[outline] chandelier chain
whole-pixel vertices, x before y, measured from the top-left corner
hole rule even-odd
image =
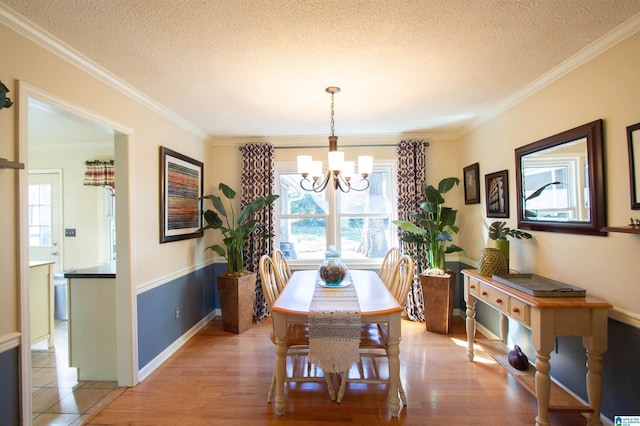
[[[334,94],[332,91],[331,96],[331,103],[330,122],[330,126],[331,136],[334,136],[335,127],[334,120]]]

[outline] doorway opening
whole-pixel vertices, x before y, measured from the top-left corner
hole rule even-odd
[[[133,312],[134,304],[130,281],[129,241],[128,182],[129,147],[131,130],[63,101],[21,82],[20,87],[19,138],[20,157],[26,164],[29,178],[20,181],[21,238],[21,303],[24,307],[20,319],[23,330],[30,330],[35,323],[30,306],[30,288],[29,263],[35,260],[51,262],[51,313],[49,318],[54,325],[48,338],[32,342],[33,333],[24,332],[21,344],[33,351],[22,351],[21,390],[23,403],[22,418],[30,418],[34,415],[49,417],[57,412],[69,414],[68,405],[73,405],[79,417],[92,407],[91,398],[77,397],[83,392],[98,397],[107,397],[120,386],[132,386],[137,379],[133,356],[134,315],[118,316],[118,381],[95,384],[78,382],[77,375],[69,365],[68,296],[64,291],[66,283],[63,275],[65,270],[92,266],[115,260],[120,278],[116,278],[118,312]],[[108,189],[81,185],[86,162],[106,157],[115,159],[119,203]],[[116,260],[116,233],[121,257]]]

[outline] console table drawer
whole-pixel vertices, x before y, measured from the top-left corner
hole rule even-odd
[[[509,302],[510,296],[507,295],[490,287],[481,284],[479,291],[479,296],[481,300],[508,315],[509,313]]]
[[[479,294],[480,285],[479,281],[469,278],[468,281],[468,292],[474,296]]]
[[[514,298],[510,298],[510,307],[509,316],[515,319],[528,327],[530,324],[530,306],[519,300]]]

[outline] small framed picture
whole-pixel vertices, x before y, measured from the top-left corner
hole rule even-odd
[[[203,236],[202,225],[203,168],[203,163],[164,147],[160,147],[160,243],[164,243]]]
[[[500,218],[509,218],[509,204],[508,181],[508,170],[501,171],[485,175],[486,208],[487,217]]]
[[[638,123],[627,127],[628,148],[629,158],[630,178],[631,200],[631,210],[640,210],[640,123]]]
[[[468,166],[463,169],[464,184],[465,204],[475,204],[480,203],[480,196],[479,173],[479,163],[475,163]]]

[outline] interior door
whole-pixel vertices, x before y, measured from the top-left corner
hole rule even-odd
[[[61,231],[61,171],[44,171],[30,170],[29,175],[29,213],[28,217],[29,235],[29,261],[54,261],[53,270],[54,274],[63,272]]]

